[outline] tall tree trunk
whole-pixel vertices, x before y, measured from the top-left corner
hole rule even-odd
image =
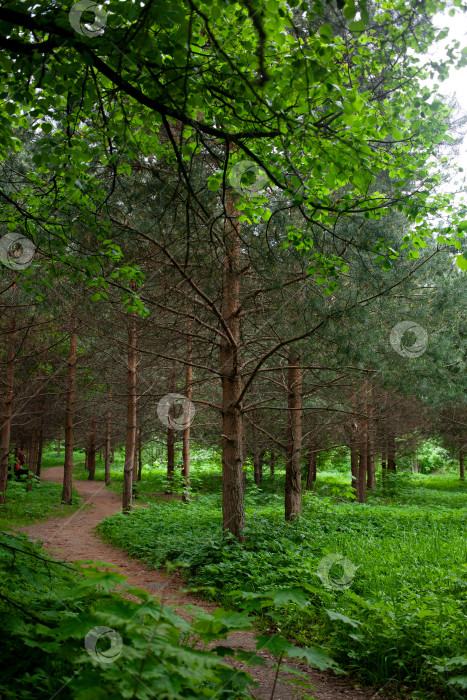
[[[135,450],[133,468],[133,488],[138,481],[138,423],[136,423],[135,436]]]
[[[223,485],[223,527],[239,539],[245,524],[243,469],[243,428],[244,424],[241,405],[239,405],[242,387],[239,363],[240,321],[239,317],[240,299],[240,261],[241,251],[238,227],[238,215],[232,200],[228,199],[226,204],[227,214],[225,238],[225,251],[222,268],[223,286],[221,313],[225,328],[221,339],[220,356],[220,371],[222,387],[222,463]]]
[[[41,370],[38,379],[38,385],[34,405],[33,426],[31,444],[30,467],[30,472],[29,477],[37,474],[38,449],[39,447],[39,435],[41,426],[42,404],[42,400],[41,393],[43,381],[43,370]],[[28,492],[32,489],[32,482],[30,478],[28,478],[28,482],[25,490]]]
[[[241,431],[242,429],[241,443],[242,465],[242,483],[243,493],[246,494],[247,480],[247,471],[244,465],[247,459],[247,420],[246,415],[244,412],[242,415]]]
[[[65,418],[65,453],[63,483],[62,496],[62,504],[72,505],[72,475],[73,465],[74,431],[73,425],[74,417],[74,404],[75,398],[76,376],[77,346],[77,326],[76,315],[72,312],[70,331],[70,340],[68,364],[68,379]]]
[[[306,490],[313,490],[316,481],[317,471],[317,440],[315,435],[313,435],[310,440],[310,443],[308,453],[308,469],[306,485]]]
[[[374,432],[373,409],[373,388],[371,382],[368,382],[367,400],[368,402],[368,428],[367,451],[367,486],[369,490],[374,490],[376,486],[375,460],[374,455]]]
[[[386,436],[384,433],[382,438],[381,457],[382,479],[382,483],[384,483],[386,479],[387,469],[387,441]]]
[[[137,353],[136,349],[137,345],[136,317],[132,314],[129,320],[128,333],[127,386],[127,418],[124,475],[122,507],[123,512],[131,511],[132,502],[133,472],[136,439],[137,399],[136,390],[137,368]]]
[[[173,428],[167,428],[167,440],[166,444],[167,448],[167,475],[170,491],[173,487],[173,482],[175,467],[175,432]],[[170,413],[173,412],[173,406],[171,406],[169,410],[169,419],[170,417]]]
[[[175,418],[175,409],[174,402],[170,404],[168,414],[168,422],[169,426],[167,430],[167,440],[166,444],[167,450],[167,477],[169,485],[169,489],[166,493],[170,493],[173,489],[173,481],[175,469],[175,432],[174,428],[170,427],[173,423]],[[175,389],[175,364],[173,364],[171,370],[169,384],[169,389],[170,393],[174,393]]]
[[[368,431],[367,406],[367,386],[365,381],[361,393],[361,399],[359,403],[359,413],[361,414],[359,420],[359,464],[358,471],[357,494],[358,502],[365,502],[366,498],[367,473],[368,463]]]
[[[270,467],[270,477],[274,479],[275,471],[275,452],[272,448],[270,451],[269,469]]]
[[[192,386],[193,380],[193,370],[192,365],[187,363],[185,370],[185,395],[188,402],[188,406],[186,416],[186,423],[183,431],[182,454],[182,474],[185,484],[185,486],[182,497],[183,502],[187,502],[189,498],[190,474],[190,446],[191,424],[191,417],[190,413],[193,388]],[[191,363],[192,357],[192,339],[190,335],[187,344],[187,362]],[[188,325],[188,331],[191,331],[191,322]]]
[[[366,478],[367,474],[368,452],[367,429],[366,419],[362,419],[360,422],[360,433],[359,456],[358,478],[357,489],[357,497],[359,502],[365,502],[366,498]]]
[[[358,445],[358,423],[356,415],[350,422],[348,429],[350,454],[351,466],[351,485],[356,497],[358,496],[358,478],[359,468]],[[350,401],[352,408],[355,413],[357,412],[356,393],[353,387],[350,396]]]
[[[260,451],[258,440],[257,419],[257,412],[255,408],[252,412],[252,441],[254,473],[254,483],[258,486],[260,486],[262,481],[262,457]]]
[[[387,454],[388,458],[387,463],[387,470],[392,472],[396,472],[395,451],[395,437],[394,432],[390,431],[387,438]]]
[[[105,452],[105,474],[104,478],[106,486],[110,485],[110,467],[111,445],[111,436],[112,398],[112,388],[110,385],[108,388],[108,405],[106,425]]]
[[[43,440],[44,436],[43,432],[42,417],[41,419],[41,423],[39,433],[38,453],[36,474],[39,478],[41,474],[42,461],[43,451]]]
[[[459,445],[459,466],[460,480],[464,480],[465,475],[464,474],[464,458],[463,445]]]
[[[0,504],[6,503],[6,494],[8,479],[9,457],[11,426],[11,420],[14,390],[14,374],[15,352],[15,322],[13,318],[9,323],[8,336],[7,363],[6,368],[4,390],[3,408],[1,420],[1,444],[0,467]]]
[[[142,429],[140,426],[139,430],[138,439],[138,481],[141,481],[142,475]]]
[[[88,480],[95,481],[96,457],[96,422],[97,421],[93,420],[91,430],[89,447],[88,470],[89,471]]]
[[[302,492],[301,487],[301,453],[302,431],[302,390],[303,376],[301,365],[301,357],[297,351],[291,350],[289,354],[288,383],[288,435],[289,439],[288,448],[288,458],[286,462],[285,497],[285,520],[292,520],[301,513]]]

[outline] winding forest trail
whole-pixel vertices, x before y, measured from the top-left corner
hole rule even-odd
[[[160,598],[164,604],[180,606],[190,604],[199,606],[210,612],[217,606],[181,591],[185,583],[179,573],[166,574],[156,569],[150,569],[136,559],[130,559],[125,551],[107,544],[93,533],[93,529],[106,517],[120,510],[122,501],[119,495],[106,488],[102,482],[73,481],[73,485],[83,499],[82,507],[68,517],[58,517],[17,529],[35,540],[41,540],[44,548],[54,556],[66,561],[91,560],[114,565],[126,576],[130,584],[146,590]],[[290,660],[286,663],[308,675],[314,688],[313,695],[318,700],[375,700],[382,697],[378,691],[357,689],[346,679],[315,670],[303,663]],[[260,685],[254,691],[253,697],[265,700],[270,700],[276,672],[268,667],[256,666],[245,668]],[[250,632],[237,632],[229,634],[228,645],[250,651],[255,651],[254,633]],[[296,700],[304,696],[283,683],[277,683],[274,694],[274,700]],[[42,480],[61,483],[63,476],[63,467],[52,467],[44,470],[41,476]],[[273,661],[272,654],[260,651],[260,655],[271,665]]]

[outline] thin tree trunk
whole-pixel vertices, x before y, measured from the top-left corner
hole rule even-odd
[[[137,365],[137,353],[136,349],[137,345],[136,320],[134,315],[132,314],[129,320],[128,334],[127,385],[127,419],[126,438],[123,491],[122,508],[124,513],[131,510],[132,502],[133,470],[135,452],[136,436],[136,414],[137,406],[136,402],[137,398],[136,393]]]
[[[187,406],[186,421],[185,427],[183,431],[182,454],[182,474],[185,484],[185,488],[181,499],[186,503],[189,498],[190,474],[190,447],[191,425],[191,414],[190,416],[191,401],[193,389],[192,385],[193,379],[193,369],[191,364],[187,364],[185,371],[185,395],[188,402]],[[187,344],[187,362],[190,363],[192,359],[192,339],[190,335]],[[191,323],[188,323],[188,330],[191,331]]]
[[[254,473],[254,483],[258,486],[260,486],[262,481],[262,460],[259,447],[258,440],[258,431],[256,426],[257,422],[257,412],[255,408],[252,412],[252,442]]]
[[[387,442],[387,453],[388,457],[387,466],[387,470],[392,472],[396,472],[395,451],[395,436],[393,432],[389,432]]]
[[[359,421],[359,463],[357,489],[357,497],[359,502],[365,502],[366,498],[367,471],[368,465],[368,419],[363,415],[361,415]],[[359,407],[359,413],[362,414],[367,414],[367,387],[366,382],[364,382],[361,393],[362,397]]]
[[[6,493],[8,480],[9,458],[11,427],[11,420],[14,390],[14,374],[15,352],[15,322],[13,318],[9,323],[8,336],[7,363],[6,365],[4,397],[1,421],[1,441],[0,476],[0,504],[6,503]]]
[[[317,471],[317,441],[316,436],[312,436],[310,443],[308,454],[308,469],[306,485],[306,490],[313,490],[316,481]]]
[[[138,481],[141,481],[142,475],[142,429],[140,426],[139,430],[138,441]]]
[[[175,432],[173,428],[168,428],[167,433],[167,476],[170,488],[171,490],[173,487],[173,480],[175,468]],[[172,405],[169,410],[169,418],[170,416],[170,412],[173,411]]]
[[[223,263],[223,290],[221,310],[223,320],[228,331],[221,337],[220,358],[220,371],[222,386],[222,463],[223,485],[223,528],[228,530],[239,539],[245,524],[243,470],[243,422],[242,408],[239,404],[242,388],[242,384],[239,365],[240,321],[238,313],[240,305],[240,260],[241,252],[238,228],[238,215],[232,200],[228,198],[226,206],[230,219],[226,221],[225,252]]]
[[[387,469],[387,450],[386,437],[383,433],[381,455],[382,481],[382,483],[384,483],[386,479]]]
[[[459,446],[459,466],[460,480],[464,480],[465,476],[464,471],[464,459],[463,446]]]
[[[30,471],[26,491],[29,492],[33,486],[30,477],[37,474],[38,449],[39,447],[39,436],[41,425],[41,421],[42,401],[41,392],[43,381],[43,371],[41,370],[38,379],[39,384],[37,388],[34,404],[34,412],[32,436],[31,442]]]
[[[108,391],[108,406],[106,426],[105,453],[105,483],[107,486],[110,485],[110,467],[111,445],[111,419],[112,415],[111,411],[112,401],[112,388],[113,387],[109,386]]]
[[[349,428],[349,443],[351,463],[351,485],[355,495],[357,498],[358,492],[358,477],[359,469],[358,446],[358,424],[356,416],[350,423]],[[356,413],[357,408],[356,403],[356,393],[354,389],[352,389],[350,401],[353,411]]]
[[[76,376],[77,346],[77,323],[75,314],[73,313],[71,319],[70,344],[69,348],[68,371],[68,380],[65,419],[65,454],[62,497],[62,504],[72,505],[72,475],[73,465],[74,431],[73,425],[74,417],[74,404],[75,398]]]
[[[374,490],[376,486],[375,459],[374,458],[374,433],[373,410],[373,388],[371,382],[368,382],[368,389],[367,393],[368,405],[368,425],[367,448],[367,486],[369,490]]]
[[[135,449],[133,469],[133,490],[137,487],[134,485],[136,485],[138,481],[138,425],[136,422],[135,437]]]
[[[242,483],[243,493],[246,494],[247,480],[247,470],[243,468],[247,458],[247,423],[246,414],[243,413],[242,416],[241,430],[242,430],[241,442],[242,460]]]
[[[175,430],[171,426],[175,417],[175,410],[174,403],[172,403],[169,408],[168,417],[168,422],[169,426],[167,430],[167,440],[166,444],[167,450],[167,475],[169,486],[169,494],[173,489],[173,481],[175,469]],[[171,370],[169,385],[169,390],[172,394],[175,389],[175,366],[173,363]]]
[[[365,502],[366,498],[366,487],[367,465],[368,458],[367,437],[367,428],[366,419],[362,419],[360,423],[360,434],[359,457],[358,479],[357,488],[357,497],[359,502]]]
[[[38,454],[37,463],[37,467],[36,474],[39,478],[41,474],[42,461],[43,451],[43,437],[44,437],[43,433],[42,418],[41,419],[41,424],[39,434]]]
[[[294,520],[301,512],[302,493],[301,488],[301,453],[302,431],[302,392],[303,374],[301,366],[301,358],[298,352],[291,350],[289,354],[288,383],[288,435],[289,439],[288,448],[288,457],[286,465],[285,494],[285,520]]]
[[[88,476],[88,480],[95,481],[96,457],[96,421],[93,419],[92,424],[90,438],[89,454],[88,463],[88,470],[89,474]]]
[[[270,477],[274,479],[275,469],[275,452],[271,448],[270,453],[269,467],[270,469]]]

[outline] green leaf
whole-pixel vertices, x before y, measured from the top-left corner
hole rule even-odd
[[[328,41],[332,39],[333,34],[333,30],[329,24],[324,24],[320,26],[319,31],[320,36],[324,39]]]
[[[331,620],[338,620],[355,628],[359,628],[357,627],[363,624],[359,620],[355,620],[333,610],[325,609],[326,613]]]
[[[294,658],[305,659],[308,664],[321,670],[332,669],[337,672],[341,670],[333,659],[323,651],[313,647],[306,647],[304,648],[293,646],[287,650],[287,656],[290,658]]]
[[[344,15],[347,20],[352,20],[355,16],[357,11],[357,7],[354,0],[348,0],[344,9],[343,12]]]
[[[354,33],[359,33],[365,30],[365,23],[361,20],[356,20],[358,21],[354,21],[349,24],[349,30]]]

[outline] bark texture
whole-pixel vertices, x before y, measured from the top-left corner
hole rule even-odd
[[[125,453],[124,474],[122,507],[123,513],[131,510],[132,502],[133,472],[135,453],[136,438],[137,402],[136,388],[137,370],[137,343],[136,320],[133,313],[129,319],[128,334],[127,377],[127,420]]]
[[[222,267],[223,292],[222,296],[221,313],[223,324],[223,333],[220,350],[220,370],[222,390],[222,463],[223,485],[223,528],[228,530],[239,539],[245,524],[243,474],[243,417],[240,402],[242,387],[239,362],[240,322],[239,316],[240,298],[240,258],[241,252],[238,225],[238,216],[233,202],[230,198],[226,204],[228,218],[225,231],[225,251]]]
[[[88,480],[94,481],[95,477],[96,459],[96,421],[94,420],[92,421],[91,430],[89,443],[88,464]]]
[[[191,421],[192,417],[190,413],[191,401],[193,390],[192,384],[193,380],[193,369],[191,364],[187,364],[185,371],[185,395],[188,401],[186,415],[186,423],[183,431],[182,454],[182,474],[185,484],[185,488],[182,497],[183,501],[187,501],[189,497],[190,473],[190,441]],[[192,339],[190,335],[187,345],[187,362],[190,363],[192,359]],[[188,324],[188,331],[191,327],[191,324]]]
[[[106,423],[105,453],[105,484],[110,486],[110,468],[111,446],[111,435],[112,395],[112,387],[108,387],[108,407]]]
[[[72,314],[70,328],[70,340],[68,365],[67,395],[66,400],[65,423],[65,454],[62,497],[62,503],[71,505],[72,501],[72,480],[73,460],[74,438],[74,412],[76,377],[77,345],[77,322],[75,314]]]
[[[302,491],[301,486],[301,453],[302,431],[302,386],[303,380],[300,355],[292,349],[289,354],[288,381],[288,415],[287,448],[285,489],[285,520],[294,520],[301,512]]]
[[[8,479],[9,457],[11,426],[11,420],[14,391],[15,346],[15,321],[12,319],[9,324],[8,333],[8,343],[4,390],[3,408],[1,419],[1,444],[0,467],[0,504],[6,503],[6,494]]]

